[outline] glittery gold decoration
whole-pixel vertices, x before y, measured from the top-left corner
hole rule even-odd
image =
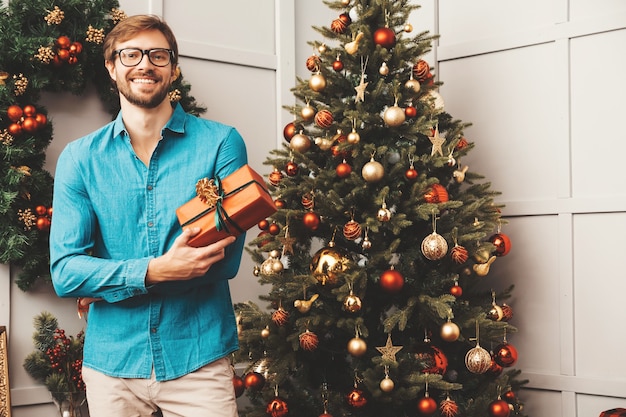
[[[15,75],[13,76],[14,82],[14,93],[16,96],[20,96],[24,94],[25,93],[28,86],[28,80],[21,72],[19,75]]]
[[[31,230],[32,226],[36,224],[37,217],[33,214],[30,208],[28,208],[24,210],[18,210],[18,219],[19,221],[24,223],[24,229],[27,230]]]
[[[63,11],[57,6],[55,6],[53,10],[49,11],[48,15],[44,17],[44,19],[47,23],[49,25],[59,25],[63,20],[65,16]]]
[[[6,146],[10,146],[13,142],[14,138],[7,130],[8,129],[2,129],[0,132],[0,142]]]
[[[10,75],[8,72],[4,71],[0,71],[0,85],[5,85],[6,80],[8,79]]]
[[[89,25],[89,26],[86,32],[87,37],[86,35],[85,41],[97,44],[102,44],[105,38],[104,29],[97,29]]]
[[[206,204],[211,207],[215,206],[215,205],[219,198],[217,186],[216,187],[214,179],[203,178],[198,180],[196,184],[196,193],[202,202]]]
[[[177,102],[181,100],[182,99],[182,95],[180,91],[181,90],[175,89],[168,93],[168,97],[171,103],[172,102]]]
[[[116,24],[121,21],[127,18],[127,14],[123,11],[119,9],[115,8],[114,8],[112,9],[111,10],[111,17],[112,21]]]
[[[55,55],[54,51],[51,49],[53,48],[47,47],[42,46],[38,48],[38,52],[35,56],[38,60],[45,64],[49,64],[53,59]]]

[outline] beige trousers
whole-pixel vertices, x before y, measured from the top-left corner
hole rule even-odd
[[[153,374],[150,379],[128,379],[111,377],[84,366],[82,373],[87,389],[87,399],[90,417],[150,417],[156,415],[167,417],[238,417],[236,401],[232,382],[233,372],[228,358],[222,358],[194,372],[174,380],[157,382]]]

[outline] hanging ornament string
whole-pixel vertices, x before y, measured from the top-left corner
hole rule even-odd
[[[355,87],[356,93],[355,102],[364,102],[364,96],[366,88],[367,88],[368,82],[365,82],[366,74],[366,70],[369,58],[367,55],[364,62],[363,57],[361,57],[361,74],[359,86]]]

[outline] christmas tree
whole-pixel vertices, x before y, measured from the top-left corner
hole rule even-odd
[[[245,389],[252,405],[240,413],[245,416],[438,416],[521,416],[523,405],[518,396],[520,371],[513,368],[519,354],[506,336],[517,329],[510,323],[512,308],[502,302],[510,297],[512,287],[498,294],[489,287],[491,265],[511,250],[511,240],[501,229],[505,222],[495,197],[499,195],[483,177],[460,162],[474,147],[463,135],[469,125],[447,114],[434,71],[424,58],[435,38],[426,31],[415,34],[407,17],[419,7],[406,0],[342,0],[324,2],[338,14],[328,26],[314,27],[323,39],[309,42],[314,52],[305,62],[311,77],[298,80],[292,90],[297,104],[290,108],[295,120],[284,127],[284,147],[272,151],[267,159],[269,187],[279,209],[275,215],[259,223],[260,233],[247,249],[257,264],[253,273],[272,290],[260,297],[268,309],[251,302],[237,304],[241,348],[233,360],[250,364],[234,381],[239,396]]]

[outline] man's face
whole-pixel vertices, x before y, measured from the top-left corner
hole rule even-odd
[[[131,104],[147,109],[154,108],[161,104],[166,98],[175,73],[175,66],[171,63],[163,67],[156,66],[150,62],[148,56],[144,55],[138,65],[131,67],[124,66],[120,61],[119,56],[105,62],[111,78],[115,81],[120,94]],[[169,48],[166,38],[159,30],[149,30],[141,33],[131,39],[116,45],[116,50],[127,48],[136,48],[142,50],[146,50],[158,48]]]

